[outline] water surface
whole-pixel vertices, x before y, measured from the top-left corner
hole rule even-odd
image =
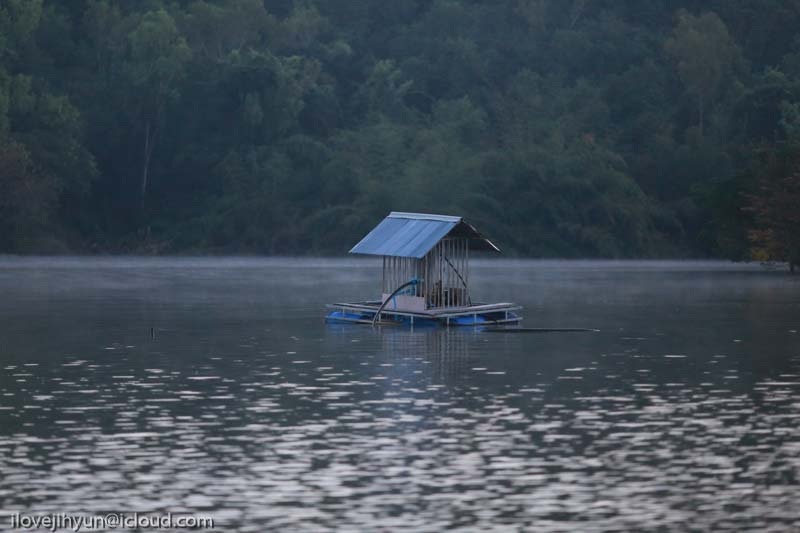
[[[413,330],[323,324],[325,302],[374,298],[379,288],[377,261],[298,259],[42,259],[0,258],[0,513],[28,512],[185,511],[215,516],[219,529],[236,531],[307,529],[439,531],[446,528],[575,531],[648,529],[783,530],[800,527],[798,472],[800,461],[800,280],[758,267],[704,262],[615,262],[479,261],[473,270],[474,299],[521,303],[527,327],[597,327],[598,333],[494,334],[473,330]]]

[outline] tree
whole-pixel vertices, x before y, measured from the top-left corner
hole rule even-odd
[[[404,99],[413,85],[413,81],[404,79],[402,70],[398,68],[393,60],[380,60],[374,65],[368,77],[362,86],[361,98],[365,101],[365,106],[369,113],[376,113],[398,119],[407,116],[408,112]]]
[[[702,137],[704,129],[704,119],[706,108],[717,94],[721,83],[727,73],[737,53],[737,49],[724,23],[716,13],[708,12],[696,17],[683,9],[678,12],[678,21],[673,31],[673,35],[665,42],[665,49],[675,65],[678,75],[690,96],[696,99],[698,114],[698,125]]]
[[[145,205],[152,157],[164,119],[165,109],[169,99],[178,98],[177,83],[184,74],[184,65],[192,54],[185,39],[180,33],[172,17],[164,9],[146,13],[128,37],[129,52],[127,60],[127,77],[131,85],[131,99],[136,102],[136,110],[142,129],[142,155],[140,199],[142,209]]]
[[[185,33],[189,44],[195,56],[211,62],[224,61],[232,52],[246,50],[247,47],[260,48],[264,40],[277,32],[277,22],[265,9],[262,0],[229,0],[223,4],[212,3],[201,0],[190,3],[185,13],[180,13],[179,25]]]
[[[39,24],[42,12],[42,0],[5,0],[0,7],[0,60],[5,56],[15,60],[19,58],[19,49],[23,43],[27,44]]]
[[[48,225],[57,202],[59,192],[56,181],[36,168],[30,154],[24,145],[5,139],[0,142],[0,250],[13,251],[23,251],[41,237]]]
[[[746,210],[753,214],[754,223],[748,233],[753,259],[763,261],[788,261],[792,274],[800,263],[800,188],[800,141],[791,140],[778,147],[764,149],[754,171],[755,192],[749,195]]]

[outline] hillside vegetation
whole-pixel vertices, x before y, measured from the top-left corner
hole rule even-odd
[[[0,253],[80,252],[342,254],[391,209],[463,215],[494,238],[506,252],[526,256],[597,257],[718,256],[765,259],[797,258],[800,150],[800,0],[390,0],[140,0],[3,0],[0,4]]]

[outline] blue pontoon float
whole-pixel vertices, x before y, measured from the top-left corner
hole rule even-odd
[[[517,325],[522,318],[516,313],[522,308],[512,303],[478,303],[472,301],[469,288],[469,251],[482,251],[499,252],[499,248],[460,217],[413,213],[393,212],[351,249],[350,253],[382,256],[382,275],[381,300],[330,304],[326,321],[371,324],[470,326]]]

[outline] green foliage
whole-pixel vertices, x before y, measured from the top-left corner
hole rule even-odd
[[[783,100],[780,107],[781,113],[781,118],[779,123],[785,133],[787,138],[792,139],[800,139],[800,102],[791,102]]]
[[[665,48],[675,63],[677,72],[687,91],[698,103],[699,126],[701,135],[703,131],[705,106],[717,95],[721,83],[731,67],[737,53],[736,47],[724,23],[716,13],[710,12],[695,16],[683,10],[678,13],[678,23],[673,32],[673,36],[666,41]]]
[[[183,74],[183,66],[191,55],[189,48],[171,16],[163,9],[145,13],[128,36],[128,60],[125,65],[127,68],[128,80],[134,88],[146,92],[153,92],[152,98],[157,99],[167,97],[174,81]]]
[[[754,147],[794,139],[800,134],[800,11],[780,0],[715,0],[699,7],[698,2],[550,0],[398,0],[386,3],[357,0],[200,0],[127,2],[120,0],[5,0],[0,6],[0,153],[5,174],[0,176],[0,252],[53,249],[59,241],[75,250],[262,253],[342,253],[390,209],[462,214],[493,236],[506,251],[522,255],[611,257],[720,254],[741,257],[751,244],[747,237],[758,221],[743,199],[757,191],[760,173],[748,171]]]
[[[18,60],[22,48],[28,45],[31,37],[38,26],[42,12],[42,0],[5,0],[0,7],[0,59]]]
[[[249,47],[258,48],[265,40],[274,39],[277,29],[277,21],[264,8],[263,2],[259,0],[233,0],[222,5],[213,2],[197,1],[190,3],[185,11],[177,14],[189,45],[196,55],[208,61],[223,61],[233,52],[245,50]]]
[[[12,141],[0,144],[0,248],[30,251],[46,231],[52,211],[58,197],[58,184],[35,167],[30,154],[24,145]]]
[[[797,208],[800,203],[800,144],[795,139],[777,148],[765,150],[753,168],[752,179],[755,186],[753,192],[747,196],[746,211],[752,213],[753,222],[748,233],[753,259],[764,261],[783,261],[788,262],[793,272],[800,263],[800,212]]]

